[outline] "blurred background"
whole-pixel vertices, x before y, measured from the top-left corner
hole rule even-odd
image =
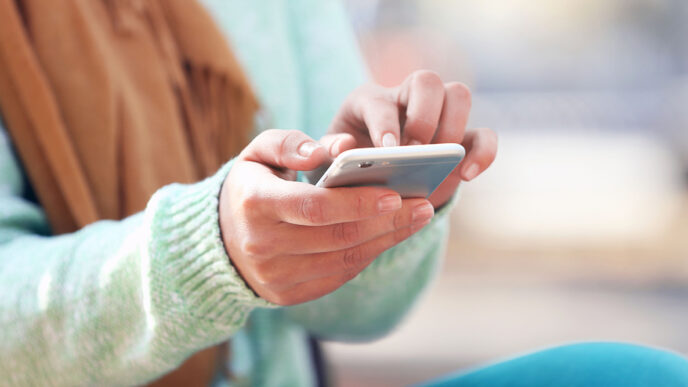
[[[373,78],[384,85],[396,85],[415,69],[432,68],[444,78],[468,83],[474,94],[470,127],[489,126],[501,135],[497,161],[485,175],[463,186],[462,198],[452,215],[452,231],[443,268],[437,281],[398,330],[382,340],[365,345],[327,344],[326,349],[341,386],[382,386],[408,384],[550,346],[579,341],[600,340],[626,341],[664,347],[688,354],[688,109],[688,4],[683,0],[493,0],[467,1],[416,0],[344,0]]]

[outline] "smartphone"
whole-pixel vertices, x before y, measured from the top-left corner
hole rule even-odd
[[[316,186],[328,188],[335,187],[373,186],[386,187],[396,191],[404,198],[419,197],[427,198],[457,166],[465,156],[465,149],[459,144],[431,144],[406,146],[352,149],[341,153],[329,166],[324,166],[306,175],[309,181],[317,181]]]

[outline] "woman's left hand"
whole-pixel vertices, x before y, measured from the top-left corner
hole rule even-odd
[[[413,72],[399,87],[389,88],[371,84],[360,87],[350,94],[335,117],[326,135],[321,141],[330,151],[331,156],[335,157],[345,150],[360,147],[410,145],[438,143],[455,143],[464,145],[467,152],[465,159],[436,190],[429,199],[435,208],[441,206],[453,195],[461,180],[470,181],[487,169],[496,156],[497,146],[497,135],[488,128],[469,130],[465,130],[471,105],[471,93],[466,85],[456,82],[444,83],[436,73],[425,70]]]

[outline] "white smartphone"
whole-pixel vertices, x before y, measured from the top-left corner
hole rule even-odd
[[[403,198],[418,197],[428,197],[457,166],[465,155],[465,149],[459,144],[431,144],[425,145],[351,149],[342,153],[328,166],[324,166],[306,175],[310,182],[317,181],[316,186],[328,188],[333,187],[371,186],[381,186],[396,190]]]

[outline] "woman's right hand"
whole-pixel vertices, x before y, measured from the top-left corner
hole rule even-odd
[[[291,305],[317,299],[335,290],[353,278],[383,252],[407,238],[429,223],[434,213],[433,206],[425,199],[401,199],[397,193],[388,189],[372,187],[340,188],[319,188],[309,184],[293,181],[296,170],[311,170],[328,159],[328,152],[323,146],[297,130],[268,130],[254,139],[236,159],[223,185],[220,196],[219,213],[223,241],[232,263],[252,289],[263,298],[278,305]]]

